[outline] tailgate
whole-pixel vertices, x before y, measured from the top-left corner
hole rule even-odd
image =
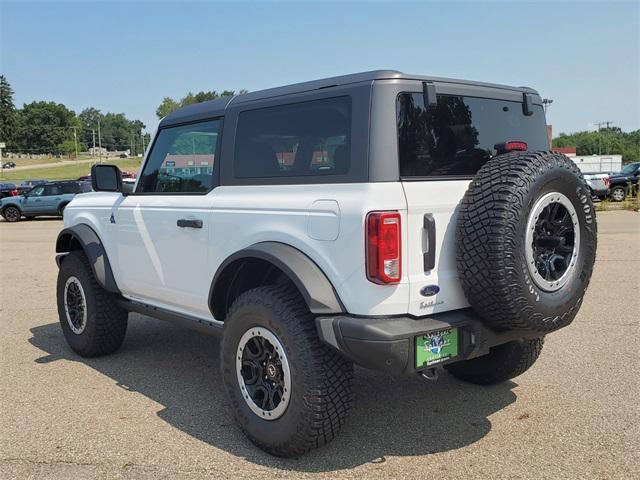
[[[408,181],[402,182],[408,206],[407,237],[407,273],[410,283],[409,314],[420,316],[467,307],[468,305],[460,286],[456,270],[455,233],[457,217],[456,210],[470,182],[466,180],[450,180],[445,181]]]

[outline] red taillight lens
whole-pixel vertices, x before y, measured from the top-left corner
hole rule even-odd
[[[610,184],[611,182],[609,177],[605,177],[604,180],[605,185],[608,189],[610,186]]]
[[[521,141],[509,141],[497,144],[493,147],[500,153],[505,153],[513,151],[526,151],[528,148],[528,143]]]
[[[398,283],[401,278],[401,220],[399,212],[370,212],[366,219],[366,248],[367,278],[374,283],[383,284],[391,284]]]
[[[518,141],[509,141],[505,143],[506,151],[525,151],[528,149],[528,145],[526,142]]]
[[[18,190],[16,189],[14,189],[10,191],[10,195],[13,196],[18,196],[19,194]]]

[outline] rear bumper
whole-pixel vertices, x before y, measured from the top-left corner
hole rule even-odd
[[[347,358],[363,367],[390,373],[411,373],[457,361],[469,359],[487,354],[490,348],[514,340],[539,337],[541,333],[519,331],[495,332],[484,326],[471,309],[463,309],[419,318],[403,317],[369,318],[340,315],[338,316],[316,317],[316,324],[320,338]],[[458,356],[440,363],[419,369],[415,367],[416,349],[416,337],[452,327],[459,328],[458,342]]]

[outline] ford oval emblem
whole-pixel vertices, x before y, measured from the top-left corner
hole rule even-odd
[[[427,285],[420,290],[420,294],[425,297],[427,297],[435,295],[440,292],[440,287],[437,285]]]

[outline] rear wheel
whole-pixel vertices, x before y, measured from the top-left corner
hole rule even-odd
[[[6,206],[2,212],[2,214],[3,218],[8,222],[15,222],[19,221],[21,217],[21,213],[19,209],[17,207],[11,206]]]
[[[491,348],[489,354],[469,360],[454,363],[444,366],[450,373],[460,379],[474,384],[489,385],[503,382],[521,375],[533,365],[538,358],[542,350],[544,337],[534,339],[526,339],[510,342]]]
[[[353,366],[336,352],[320,342],[313,318],[305,303],[292,285],[260,287],[243,293],[233,304],[226,318],[222,343],[221,362],[224,381],[236,419],[250,440],[268,453],[284,457],[295,457],[330,441],[337,433],[344,422],[352,400]]]
[[[58,213],[60,217],[63,217],[65,208],[66,208],[67,204],[66,203],[62,205],[61,205],[58,210]]]

